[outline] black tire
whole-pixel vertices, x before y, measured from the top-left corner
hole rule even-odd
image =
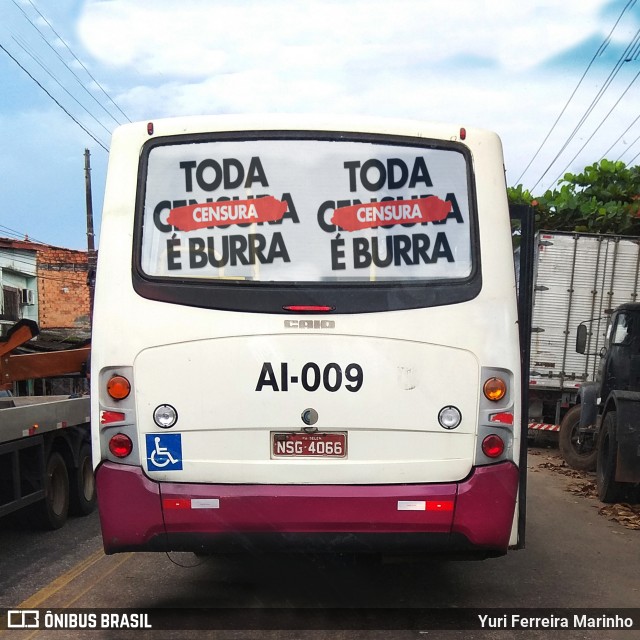
[[[44,500],[34,504],[32,513],[35,524],[45,529],[54,530],[61,528],[67,520],[69,505],[69,478],[67,469],[64,459],[60,453],[52,451],[46,463],[46,469],[44,483],[45,496]]]
[[[70,503],[69,510],[72,515],[85,516],[93,512],[95,508],[97,499],[95,487],[95,481],[93,471],[91,448],[90,444],[85,442],[81,445],[78,458],[78,467],[72,470],[70,481]]]
[[[599,498],[602,502],[609,503],[620,501],[626,484],[615,481],[615,474],[617,458],[616,415],[616,411],[610,411],[604,417],[599,438],[596,477],[598,493]]]
[[[595,470],[597,461],[597,448],[594,441],[590,447],[586,441],[580,445],[578,443],[578,430],[580,422],[581,408],[579,404],[571,408],[565,415],[561,422],[559,436],[559,448],[562,456],[569,466],[576,470],[585,471],[591,471]]]

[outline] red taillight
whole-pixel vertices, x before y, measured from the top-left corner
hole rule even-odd
[[[460,128],[460,139],[465,141],[467,133],[465,128]]]
[[[448,512],[454,510],[454,501],[426,501],[426,511],[433,511]]]
[[[504,451],[504,442],[498,435],[492,434],[485,437],[482,443],[482,450],[485,455],[490,458],[496,458],[500,456]]]
[[[283,307],[284,310],[295,312],[303,312],[320,313],[329,312],[335,309],[335,307],[324,305],[288,305]]]
[[[191,499],[163,499],[163,509],[191,509]]]
[[[154,126],[153,122],[148,122],[147,127],[147,131],[148,135],[153,135],[154,131]]]
[[[124,458],[131,454],[133,448],[133,444],[130,438],[124,434],[118,433],[111,438],[109,442],[109,450],[115,457]]]
[[[112,399],[117,400],[125,399],[130,394],[131,388],[130,382],[125,377],[117,375],[113,375],[107,383],[107,392]]]
[[[109,424],[117,422],[121,422],[125,420],[125,414],[121,412],[109,411],[101,411],[100,416],[100,424],[103,425]]]

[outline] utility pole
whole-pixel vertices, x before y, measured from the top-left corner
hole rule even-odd
[[[92,200],[91,182],[90,153],[89,149],[85,149],[84,155],[85,163],[85,180],[87,228],[88,269],[87,284],[89,288],[90,310],[90,323],[92,323],[93,314],[94,296],[96,269],[96,255],[94,239],[93,213]]]

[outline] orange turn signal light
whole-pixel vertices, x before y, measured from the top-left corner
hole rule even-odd
[[[484,394],[487,399],[494,402],[501,400],[506,395],[507,389],[505,381],[497,377],[491,377],[484,383],[483,390]]]
[[[107,392],[112,399],[119,400],[125,399],[130,394],[131,388],[130,382],[125,377],[117,375],[113,375],[107,383]]]

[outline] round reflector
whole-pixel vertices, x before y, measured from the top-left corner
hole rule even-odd
[[[438,421],[443,428],[450,430],[458,427],[461,421],[461,412],[454,406],[446,406],[440,410],[438,417]]]
[[[486,436],[482,443],[482,450],[485,455],[490,458],[496,458],[500,456],[504,451],[504,441],[497,435],[494,434]]]
[[[110,397],[116,400],[121,400],[126,398],[130,394],[131,388],[130,382],[123,376],[116,375],[111,377],[107,384],[107,391]]]
[[[157,425],[162,428],[170,428],[176,424],[178,417],[177,412],[173,406],[164,403],[156,408],[153,415],[154,420]]]
[[[133,444],[131,440],[126,434],[118,433],[111,438],[109,442],[109,451],[116,457],[121,458],[125,458],[132,452]]]
[[[507,387],[505,381],[500,378],[492,377],[487,380],[483,387],[484,396],[491,401],[499,401],[506,395]]]

